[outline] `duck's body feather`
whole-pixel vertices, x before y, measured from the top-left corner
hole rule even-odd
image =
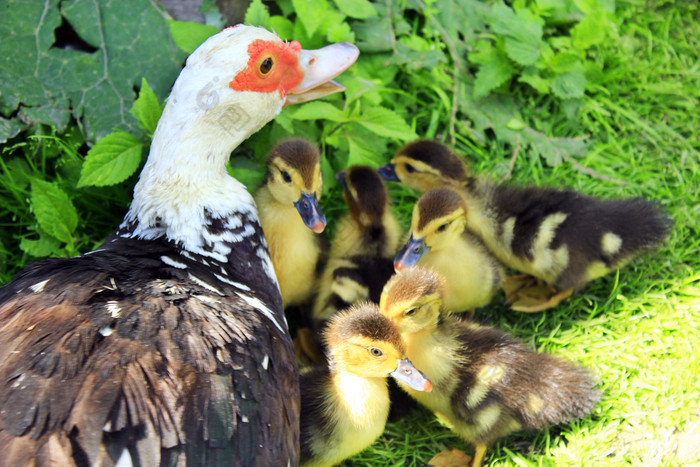
[[[255,226],[256,234],[232,246],[227,263],[194,255],[163,239],[143,240],[112,236],[100,249],[80,257],[47,260],[31,265],[0,291],[0,438],[6,465],[47,464],[48,455],[63,460],[62,465],[113,465],[127,451],[133,465],[168,465],[186,461],[188,465],[271,465],[280,460],[281,448],[293,457],[297,443],[293,433],[282,429],[299,410],[293,360],[276,284],[269,278],[257,256],[262,240],[258,224],[247,218],[246,224]]]

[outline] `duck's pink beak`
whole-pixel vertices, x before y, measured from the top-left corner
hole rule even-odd
[[[320,49],[312,50],[301,50],[299,54],[299,66],[304,74],[304,78],[298,86],[290,90],[286,98],[285,105],[297,104],[320,98],[334,93],[343,91],[345,87],[331,80],[347,69],[355,62],[359,55],[359,49],[353,44],[345,42],[328,45]]]

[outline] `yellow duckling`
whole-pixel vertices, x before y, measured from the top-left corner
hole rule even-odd
[[[465,197],[467,227],[473,231],[503,264],[545,281],[550,287],[526,287],[527,275],[508,279],[506,290],[514,292],[508,300],[518,300],[511,306],[514,310],[531,312],[540,311],[556,305],[589,282],[623,266],[641,251],[656,246],[667,237],[673,221],[652,202],[641,198],[602,200],[587,196],[572,190],[511,186],[494,182],[485,178],[470,176],[460,158],[440,142],[420,140],[404,146],[389,164],[378,169],[384,178],[399,181],[420,191],[446,185],[457,189]]]
[[[301,467],[319,467],[332,466],[370,446],[383,433],[390,405],[386,376],[390,376],[416,391],[430,391],[433,385],[405,357],[405,349],[398,330],[391,321],[380,314],[376,305],[367,303],[333,315],[324,331],[329,360],[327,365],[311,368],[300,375],[301,401]]]
[[[467,228],[467,206],[461,194],[452,188],[444,187],[430,190],[419,199],[414,207],[411,224],[409,239],[395,257],[394,268],[398,271],[416,264],[420,261],[420,265],[432,268],[442,274],[446,280],[445,305],[450,311],[457,312],[468,310],[488,304],[501,287],[504,275],[503,268],[478,237]]]
[[[592,375],[584,368],[549,355],[535,352],[500,330],[460,320],[446,312],[443,305],[444,287],[442,279],[434,272],[418,266],[397,273],[386,285],[380,301],[380,311],[398,326],[405,344],[408,358],[432,381],[433,389],[431,393],[418,392],[402,383],[398,384],[419,402],[447,420],[456,434],[476,446],[472,467],[480,466],[488,446],[500,438],[514,431],[542,429],[549,425],[563,423],[588,414],[600,398]]]
[[[360,301],[370,301],[378,303],[382,288],[393,273],[393,258],[398,248],[400,228],[389,206],[389,195],[381,177],[374,169],[364,166],[353,166],[345,172],[339,172],[337,177],[344,188],[344,196],[350,212],[339,220],[336,232],[332,241],[328,261],[320,281],[319,290],[313,309],[313,322],[317,328],[334,313]]]
[[[279,284],[284,307],[306,303],[311,297],[315,289],[317,267],[322,251],[321,239],[316,235],[325,229],[326,219],[319,205],[322,189],[322,179],[320,167],[320,155],[315,145],[302,139],[290,139],[277,144],[272,150],[268,158],[268,170],[266,182],[256,193],[255,198],[261,223],[268,245],[272,262]]]

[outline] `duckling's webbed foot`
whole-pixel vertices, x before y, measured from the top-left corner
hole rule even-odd
[[[539,312],[556,306],[566,299],[571,296],[573,292],[573,288],[566,289],[558,292],[554,287],[541,283],[532,286],[526,287],[518,291],[516,295],[517,297],[511,304],[511,310],[530,313]]]
[[[504,282],[503,287],[506,297],[505,304],[511,304],[517,300],[520,292],[526,288],[542,284],[541,280],[533,276],[524,274],[507,277]]]

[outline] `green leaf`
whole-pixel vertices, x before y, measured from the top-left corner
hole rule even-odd
[[[194,22],[170,20],[169,23],[170,31],[175,44],[182,50],[189,55],[207,39],[214,34],[219,33],[218,29],[211,26]]]
[[[606,32],[607,18],[604,12],[601,11],[587,15],[571,30],[571,35],[573,40],[573,44],[577,49],[584,50],[592,46],[602,43],[606,37]]]
[[[504,41],[505,49],[508,57],[520,65],[527,66],[535,64],[539,57],[539,47],[530,43],[523,42],[515,38],[507,37]]]
[[[268,22],[269,28],[273,31],[283,40],[289,41],[293,39],[293,29],[294,25],[290,20],[286,18],[281,16],[276,15],[270,17]]]
[[[114,185],[126,179],[136,171],[140,163],[143,144],[139,139],[128,133],[122,131],[118,131],[108,135],[102,139],[88,152],[82,169],[78,187]]]
[[[297,15],[297,19],[300,20],[309,36],[313,36],[320,24],[322,23],[325,11],[329,8],[326,0],[292,0],[295,11]]]
[[[542,26],[531,19],[523,15],[518,15],[510,8],[501,3],[497,3],[492,6],[489,16],[490,24],[491,28],[498,34],[509,36],[519,41],[533,46],[539,49],[542,37]]]
[[[476,74],[476,79],[474,83],[474,98],[477,99],[486,95],[491,91],[501,85],[508,80],[515,74],[515,70],[506,56],[500,51],[494,48],[487,42],[482,41],[477,45],[478,51],[469,55],[469,60],[481,64]]]
[[[41,229],[62,242],[68,243],[72,243],[72,234],[77,226],[78,222],[78,218],[76,210],[67,194],[56,184],[45,181],[34,177],[31,181],[31,188],[30,203],[34,214]]]
[[[519,131],[525,128],[527,126],[526,125],[522,120],[517,118],[512,118],[506,125],[506,127],[510,129],[515,131]]]
[[[156,95],[161,99],[165,97],[182,66],[184,54],[172,41],[166,17],[156,3],[137,0],[75,0],[70,2],[42,1],[3,2],[0,18],[0,94],[4,107],[18,109],[19,118],[27,122],[53,124],[62,133],[73,116],[83,126],[86,135],[95,135],[98,139],[116,128],[135,131],[138,125],[127,112],[135,98],[133,88],[145,76]],[[78,37],[95,50],[79,50],[56,45],[56,30],[63,22],[73,29]]]
[[[557,96],[563,99],[578,98],[583,97],[585,91],[586,79],[584,72],[581,68],[578,68],[557,76],[552,80],[551,87],[552,92]]]
[[[356,165],[365,165],[376,166],[381,165],[384,161],[383,154],[378,154],[370,147],[363,144],[361,140],[354,138],[348,138],[348,144],[349,150],[348,155],[347,166],[350,167]]]
[[[331,25],[327,30],[326,37],[329,42],[333,43],[338,42],[350,42],[354,43],[356,39],[355,34],[350,27],[346,22],[342,22]]]
[[[261,0],[253,0],[250,4],[246,12],[244,22],[246,24],[268,28],[269,24],[270,15],[267,9],[263,4]]]
[[[519,82],[525,83],[529,85],[540,93],[543,94],[548,94],[550,90],[550,80],[548,79],[542,78],[536,70],[528,72],[524,72],[518,79]]]
[[[45,257],[50,255],[60,247],[60,241],[48,235],[42,234],[38,240],[31,240],[26,238],[22,238],[19,245],[21,250],[35,257]]]
[[[314,101],[305,104],[299,107],[297,111],[292,116],[293,119],[298,120],[311,120],[326,119],[335,122],[341,122],[346,120],[344,112],[328,102],[318,101]]]
[[[148,84],[145,78],[142,78],[141,87],[138,98],[134,103],[130,111],[132,115],[136,118],[140,128],[148,133],[149,136],[152,136],[162,112],[163,108],[155,94]]]
[[[334,0],[339,10],[347,16],[352,18],[361,19],[366,19],[377,15],[377,12],[374,6],[367,0]]]
[[[378,135],[398,139],[402,141],[407,141],[415,139],[418,137],[402,117],[393,111],[383,107],[378,106],[366,109],[356,122]]]

